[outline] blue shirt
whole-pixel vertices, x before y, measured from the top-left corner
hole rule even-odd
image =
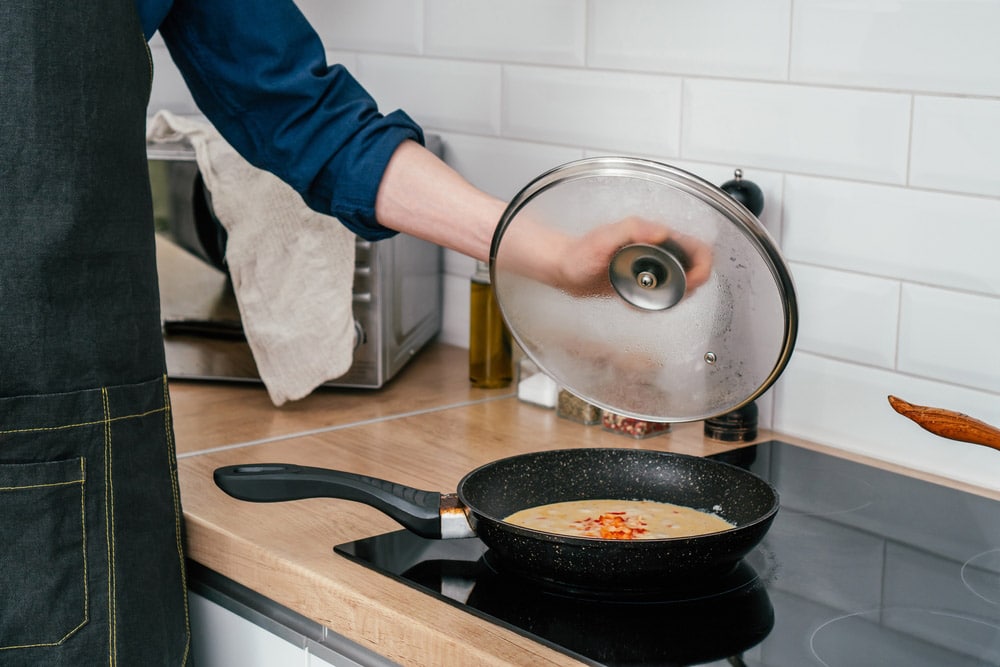
[[[384,169],[395,148],[405,139],[424,141],[420,127],[401,110],[382,116],[372,98],[341,65],[327,66],[322,42],[292,0],[135,0],[146,40],[159,30],[197,105],[230,144],[253,165],[276,174],[300,193],[311,208],[335,217],[361,237],[374,241],[394,233],[375,222],[374,201]]]

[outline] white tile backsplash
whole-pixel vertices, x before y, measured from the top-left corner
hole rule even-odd
[[[994,196],[1000,196],[1000,171],[997,167],[997,157],[1000,153],[1000,100],[917,96],[914,106],[912,149],[910,167],[910,183],[916,186]]]
[[[631,73],[518,66],[506,66],[504,70],[503,135],[513,138],[585,146],[637,153],[677,154],[680,120],[681,80],[673,77]]]
[[[905,285],[903,289],[900,328],[899,370],[906,373],[947,381],[989,391],[1000,393],[1000,298],[965,294],[947,290],[916,285]]]
[[[297,5],[316,30],[328,48],[400,54],[416,54],[422,51],[424,6],[422,0],[367,0],[360,2],[349,0],[296,0]]]
[[[784,191],[783,250],[790,260],[993,295],[1000,295],[1000,264],[997,260],[997,249],[1000,245],[1000,200],[869,184],[794,176],[787,176]]]
[[[890,410],[884,396],[891,392],[913,402],[955,409],[1000,425],[1000,315],[1000,181],[994,159],[1000,152],[1000,3],[995,0],[595,0],[517,0],[501,3],[478,0],[300,0],[299,5],[323,38],[332,62],[344,62],[387,111],[400,107],[445,139],[447,160],[480,187],[506,199],[543,171],[581,156],[624,152],[669,162],[720,185],[739,167],[766,192],[763,222],[780,243],[797,281],[802,320],[799,344],[789,368],[769,396],[775,429],[994,488],[1000,488],[1000,458],[992,451],[931,436]],[[447,255],[443,341],[467,344],[469,260]],[[150,108],[196,111],[161,42],[153,40],[156,77]]]
[[[588,40],[588,64],[594,67],[629,70],[743,78],[784,80],[787,75],[791,0],[702,0],[696,3],[685,0],[595,0],[589,3]]]
[[[584,152],[577,148],[498,138],[446,133],[442,135],[445,161],[465,176],[471,183],[495,196],[507,201],[537,176],[557,165],[580,159],[584,156]]]
[[[357,77],[379,103],[385,112],[402,107],[416,120],[430,129],[438,129],[496,135],[500,130],[501,70],[500,65],[454,60],[432,59],[410,59],[401,57],[359,54]]]
[[[994,96],[1000,95],[1000,41],[995,38],[1000,21],[1000,3],[990,0],[847,0],[836,2],[828,0],[796,0],[792,32],[791,79],[797,81],[820,82],[859,87]]]
[[[184,82],[181,74],[171,60],[166,46],[157,35],[150,45],[150,53],[153,60],[154,85],[151,91],[148,107],[149,113],[153,114],[160,110],[168,110],[178,114],[187,115],[199,114],[198,108]]]
[[[427,55],[560,65],[582,65],[584,61],[585,4],[574,0],[507,0],[500,2],[489,0],[425,0],[425,51]]]
[[[445,274],[443,282],[443,298],[447,309],[438,338],[441,342],[467,348],[469,344],[469,319],[471,294],[470,289],[470,278],[472,274],[471,268],[466,274]]]
[[[895,365],[900,286],[898,281],[802,264],[792,264],[791,269],[798,299],[800,322],[796,349],[835,357],[849,361],[892,369]]]
[[[733,161],[766,168],[780,168],[801,172],[893,183],[905,182],[910,101],[907,95],[806,86],[686,78],[684,87],[682,158],[716,161]]]

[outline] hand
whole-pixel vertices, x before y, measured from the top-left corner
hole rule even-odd
[[[614,256],[621,248],[636,244],[659,245],[669,240],[679,245],[686,255],[687,295],[706,282],[711,274],[713,257],[711,247],[696,238],[677,233],[665,225],[635,216],[630,216],[619,221],[595,227],[577,238],[532,221],[520,220],[507,230],[501,245],[501,268],[527,276],[576,296],[597,296],[614,293],[609,276],[609,267]]]
[[[677,233],[664,225],[633,216],[616,222],[594,228],[582,236],[568,240],[560,255],[559,277],[557,286],[574,295],[583,296],[609,293],[612,288],[607,270],[614,256],[622,248],[634,244],[660,245],[668,241],[676,243],[685,253],[684,263],[688,294],[707,281],[710,276],[712,263],[712,252],[709,246],[695,238]]]

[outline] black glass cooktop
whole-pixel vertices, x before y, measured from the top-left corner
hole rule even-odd
[[[701,581],[692,579],[646,596],[618,599],[545,588],[494,569],[484,545],[478,539],[428,540],[403,530],[337,546],[335,551],[468,611],[596,666],[691,665],[794,667],[975,667],[1000,665],[1000,502],[773,441],[716,457],[748,468],[771,482],[781,494],[781,510],[764,540],[733,571]]]

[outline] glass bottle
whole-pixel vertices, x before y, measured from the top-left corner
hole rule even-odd
[[[476,269],[470,283],[470,315],[469,370],[470,380],[473,386],[481,388],[497,388],[509,386],[513,377],[512,346],[510,333],[503,319],[490,282],[489,265],[483,262],[477,262]]]

